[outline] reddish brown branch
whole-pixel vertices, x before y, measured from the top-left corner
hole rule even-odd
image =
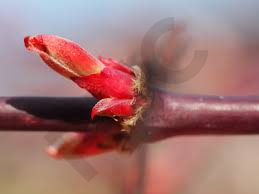
[[[259,97],[231,97],[209,96],[177,94],[160,91],[154,91],[151,105],[137,125],[135,130],[141,139],[141,141],[150,142],[178,135],[206,135],[247,134],[259,134]],[[90,132],[97,129],[107,131],[116,130],[120,130],[120,124],[112,119],[103,117],[98,117],[93,122],[90,118],[91,109],[96,102],[95,98],[61,98],[39,97],[8,97],[4,98],[0,98],[0,131],[81,131]]]
[[[100,130],[107,130],[108,127],[111,130],[120,128],[120,125],[113,120],[108,118],[103,117],[99,117],[92,121],[90,117],[91,110],[94,105],[97,101],[93,98],[85,98],[43,97],[2,97],[0,100],[0,130],[3,131],[71,131],[92,131],[97,129]]]
[[[144,121],[142,124],[149,134],[145,135],[147,141],[152,141],[178,135],[221,135],[254,134],[259,134],[259,97],[253,96],[242,97],[234,96],[230,97],[216,96],[190,95],[184,94],[173,94],[169,92],[158,91],[154,91],[152,104],[150,108],[144,116]]]

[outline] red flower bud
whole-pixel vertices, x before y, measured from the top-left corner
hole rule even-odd
[[[72,80],[76,83],[82,88],[86,89],[88,91],[94,96],[99,99],[105,98],[109,98],[111,97],[125,99],[123,98],[130,99],[134,97],[134,92],[133,85],[134,77],[128,74],[112,68],[110,67],[106,67],[99,73],[98,73],[86,76],[72,78]]]
[[[81,156],[88,156],[95,155],[106,152],[110,151],[118,146],[117,142],[113,141],[111,138],[110,134],[100,133],[78,133],[70,132],[72,133],[67,133],[63,134],[61,138],[53,145],[48,147],[46,151],[48,155],[56,159],[70,159]]]
[[[92,120],[96,115],[101,116],[110,116],[125,117],[133,115],[134,111],[133,104],[134,104],[134,100],[109,98],[108,98],[100,100],[95,106],[94,106],[92,110],[91,116]]]
[[[91,115],[92,119],[96,116],[106,116],[119,118],[118,120],[123,121],[130,118],[128,123],[135,123],[134,115],[137,111],[136,108],[143,105],[143,100],[138,93],[141,85],[140,82],[132,69],[110,58],[106,59],[100,57],[99,60],[90,54],[75,43],[66,39],[51,35],[39,35],[37,36],[29,36],[24,39],[25,45],[28,50],[38,53],[40,56],[49,66],[62,75],[69,78],[81,87],[89,91],[92,95],[101,100],[93,107]],[[90,155],[105,151],[98,145],[110,145],[104,150],[106,151],[118,146],[112,138],[110,134],[105,134],[102,132],[94,132],[90,134],[74,133],[66,135],[55,147],[51,146],[48,150],[49,155],[56,158],[83,155]]]
[[[102,63],[82,48],[77,44],[73,42],[63,38],[57,36],[51,35],[39,35],[37,36],[29,36],[24,39],[25,46],[28,50],[33,51],[39,54],[44,61],[52,68],[59,73],[66,77],[75,77],[80,76],[87,75],[100,72],[104,67]]]
[[[105,65],[121,71],[122,71],[131,75],[134,75],[134,73],[132,69],[127,66],[124,65],[115,60],[110,58],[106,59],[100,56],[99,55],[99,60]]]

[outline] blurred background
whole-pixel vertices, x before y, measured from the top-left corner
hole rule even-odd
[[[128,56],[140,55],[140,49],[143,38],[152,25],[165,18],[174,17],[176,23],[185,26],[185,30],[191,40],[188,44],[188,49],[182,53],[176,65],[185,66],[190,62],[195,50],[208,50],[208,58],[202,70],[192,79],[184,83],[178,84],[162,83],[160,87],[164,87],[176,91],[181,92],[222,95],[254,95],[259,94],[259,28],[257,24],[259,7],[259,2],[255,0],[240,1],[234,0],[212,0],[208,1],[200,0],[186,1],[166,0],[154,1],[142,0],[108,1],[58,0],[54,1],[48,0],[11,0],[7,1],[1,0],[0,5],[0,96],[80,96],[89,95],[70,81],[57,74],[44,64],[38,57],[26,51],[23,45],[23,39],[25,35],[46,34],[54,34],[74,40],[94,54],[134,63],[139,62]],[[87,181],[66,161],[56,161],[48,157],[43,149],[49,144],[44,138],[45,133],[0,133],[0,193],[15,194],[28,194],[35,193],[42,194],[95,193],[112,194],[130,193],[189,194],[244,193],[257,194],[259,190],[259,149],[259,140],[258,136],[248,137],[243,136],[235,137],[178,137],[143,147],[131,155],[122,155],[115,153],[111,153],[81,160],[80,168],[85,171],[83,163],[86,162],[95,168],[98,173],[91,181]],[[173,41],[172,45],[160,46],[167,51],[166,55],[174,55],[178,50],[178,45]],[[180,34],[172,34],[177,39]]]

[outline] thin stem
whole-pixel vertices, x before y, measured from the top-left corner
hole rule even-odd
[[[153,91],[152,103],[143,116],[143,120],[139,121],[136,127],[136,136],[145,142],[151,142],[179,135],[214,135],[259,134],[259,97],[248,96],[246,97],[233,97],[211,96],[178,94],[156,90],[158,91]],[[0,98],[0,131],[79,131],[90,132],[98,130],[103,130],[106,132],[120,129],[120,123],[110,118],[101,117],[91,120],[90,115],[91,109],[97,101],[93,98],[67,98],[37,97],[7,97],[5,98]]]
[[[259,134],[259,96],[248,96],[244,97],[236,96],[209,96],[199,95],[177,94],[161,91],[153,91],[153,97],[152,104],[144,116],[143,124],[141,124],[146,130],[145,136],[147,141],[153,141],[179,135],[227,135],[250,134]]]
[[[94,105],[97,101],[96,99],[84,97],[85,98],[47,97],[2,97],[0,100],[0,131],[71,131],[82,131],[86,132],[96,130],[107,130],[107,128],[113,130],[120,129],[120,125],[113,120],[108,118],[102,117],[97,118],[93,121],[90,117],[91,110]]]

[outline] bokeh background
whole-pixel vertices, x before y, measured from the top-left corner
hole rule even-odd
[[[259,29],[258,20],[259,2],[255,0],[216,0],[206,1],[202,0],[182,1],[171,0],[149,1],[126,0],[122,1],[112,0],[108,1],[102,0],[91,1],[77,0],[22,0],[0,0],[0,96],[78,96],[89,95],[70,81],[58,75],[40,61],[38,57],[26,51],[23,45],[23,36],[46,33],[54,34],[68,38],[77,42],[94,54],[112,57],[119,60],[127,61],[131,53],[140,54],[140,48],[143,37],[150,27],[160,20],[169,17],[174,17],[177,22],[184,22],[192,39],[190,47],[179,63],[184,66],[192,59],[194,51],[199,49],[208,50],[208,58],[204,67],[199,74],[189,81],[181,84],[164,84],[169,89],[182,92],[224,95],[240,95],[259,94]],[[185,194],[220,193],[233,194],[244,193],[257,194],[259,190],[259,149],[259,140],[258,136],[248,137],[180,137],[143,147],[130,156],[111,153],[91,158],[84,159],[99,172],[91,181],[87,181],[66,161],[55,161],[47,156],[44,149],[48,144],[44,137],[46,133],[33,132],[27,133],[0,133],[0,193],[15,194],[30,194],[34,193],[43,194],[94,193],[113,194],[130,193]],[[84,171],[84,165],[79,167]]]

